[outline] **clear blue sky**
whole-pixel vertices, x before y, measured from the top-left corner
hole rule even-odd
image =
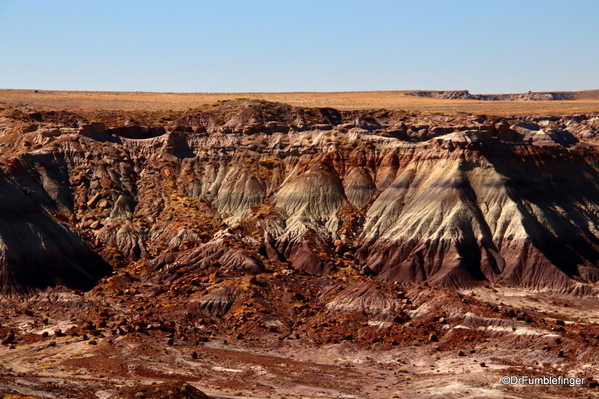
[[[473,93],[497,93],[599,89],[599,0],[475,0],[413,1],[243,0],[217,1],[187,0],[153,1],[115,0],[78,1],[58,0],[0,0],[0,88],[137,91],[200,92],[342,91],[427,89],[444,90],[468,89]]]

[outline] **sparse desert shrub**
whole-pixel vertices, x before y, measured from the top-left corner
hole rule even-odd
[[[278,159],[271,157],[266,157],[268,158],[264,158],[260,159],[258,163],[262,166],[268,169],[272,169],[280,164],[280,162]]]

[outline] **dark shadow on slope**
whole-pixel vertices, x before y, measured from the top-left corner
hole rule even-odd
[[[574,278],[580,276],[579,267],[583,265],[597,267],[599,263],[599,239],[589,231],[588,222],[596,225],[599,221],[596,215],[583,209],[582,204],[599,204],[599,174],[585,159],[583,154],[558,148],[539,148],[531,146],[511,146],[503,145],[502,148],[483,148],[482,152],[493,165],[498,173],[506,176],[505,186],[509,197],[518,204],[518,208],[523,217],[523,225],[534,246],[554,265],[568,275]],[[543,214],[544,224],[529,209],[528,204],[532,204]]]
[[[477,221],[484,237],[478,242],[472,228],[472,224],[465,226],[462,230],[469,239],[456,243],[459,253],[463,254],[466,261],[470,264],[475,266],[475,271],[480,272],[485,280],[494,281],[499,276],[502,270],[504,260],[498,255],[495,257],[490,254],[498,254],[499,251],[493,242],[493,235],[489,226],[478,204],[479,202],[475,191],[467,178],[464,175],[460,189],[460,198],[474,214],[473,220]],[[474,168],[471,163],[462,163],[459,169],[463,172]],[[483,249],[485,252],[488,260],[487,264],[483,264]],[[474,278],[480,279],[480,276],[473,275]]]
[[[64,153],[55,151],[46,153],[30,154],[24,154],[19,161],[21,165],[12,171],[11,178],[16,180],[18,185],[37,202],[50,211],[68,214],[73,212],[74,206],[67,164]]]
[[[57,222],[33,199],[24,193],[0,174],[0,293],[5,295],[28,294],[40,289],[60,285],[75,289],[89,290],[101,278],[111,273],[111,268],[85,243],[75,234]]]
[[[194,152],[189,146],[187,139],[187,133],[173,132],[168,134],[166,142],[163,147],[164,151],[178,158],[194,158],[195,156]]]

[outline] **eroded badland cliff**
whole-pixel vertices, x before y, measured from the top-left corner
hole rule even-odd
[[[0,120],[0,288],[3,299],[4,377],[0,377],[0,393],[57,395],[51,384],[65,384],[73,398],[95,391],[114,392],[116,383],[186,380],[208,389],[219,384],[232,391],[212,389],[211,395],[261,397],[277,393],[346,397],[381,397],[438,394],[435,387],[455,385],[457,376],[471,375],[473,380],[454,387],[457,397],[468,397],[468,390],[493,396],[520,397],[517,389],[503,387],[497,377],[509,371],[584,376],[585,387],[538,387],[527,390],[529,397],[592,392],[599,328],[589,317],[596,317],[593,299],[599,292],[599,154],[596,149],[599,114],[523,117],[421,114],[398,111],[340,111],[328,108],[301,108],[263,101],[239,99],[180,112],[104,111],[87,112],[2,110]],[[18,381],[29,378],[35,389]]]

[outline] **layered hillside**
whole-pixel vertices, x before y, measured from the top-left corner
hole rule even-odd
[[[424,282],[452,289],[494,284],[565,293],[596,294],[599,275],[599,167],[595,141],[599,126],[598,115],[568,115],[560,117],[497,118],[480,115],[445,116],[416,114],[399,111],[341,111],[325,108],[299,108],[277,103],[239,99],[177,113],[121,112],[82,113],[3,110],[0,122],[1,173],[0,256],[3,293],[29,292],[55,285],[86,289],[113,268],[143,269],[157,285],[200,270],[233,277],[291,268],[312,275],[331,275],[342,269],[382,282],[413,283]],[[206,300],[200,304],[218,313],[230,305]],[[225,297],[236,297],[233,289]]]

